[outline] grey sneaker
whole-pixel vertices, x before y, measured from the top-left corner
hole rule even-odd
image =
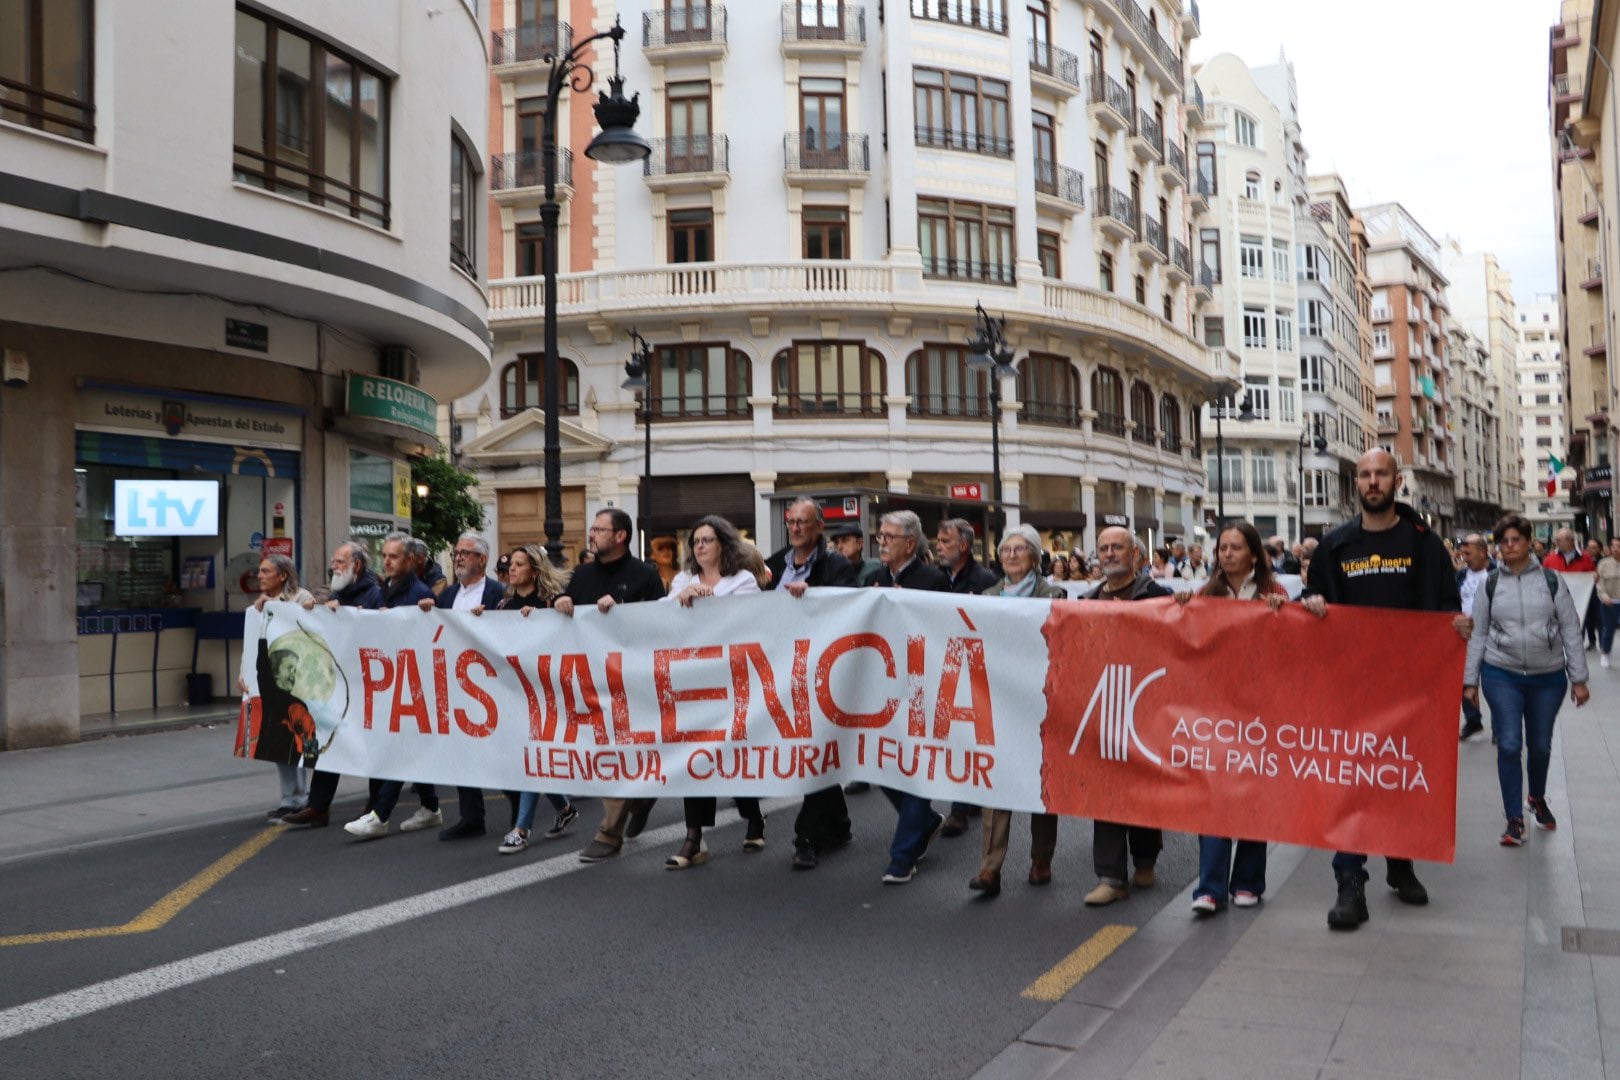
[[[442,810],[430,810],[425,807],[421,807],[400,825],[400,832],[418,831],[442,826],[443,822]]]

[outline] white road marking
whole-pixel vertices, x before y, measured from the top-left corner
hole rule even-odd
[[[0,1037],[2,1041],[247,968],[480,901],[589,868],[579,860],[577,850],[538,862],[231,946],[68,991],[0,1011]],[[634,842],[638,850],[657,850],[686,836],[684,823],[676,823],[641,834]],[[762,802],[763,808],[770,812],[798,804],[798,798]],[[717,815],[716,828],[729,826],[742,820],[733,810]]]

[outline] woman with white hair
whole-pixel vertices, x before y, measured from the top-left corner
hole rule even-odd
[[[296,566],[290,558],[280,554],[272,554],[262,557],[257,574],[260,594],[254,605],[256,610],[262,612],[267,601],[285,601],[307,607],[314,605],[314,596],[301,586]],[[276,761],[276,766],[280,783],[280,801],[267,815],[267,821],[276,822],[301,810],[308,801],[309,791],[307,773],[301,763]],[[282,687],[290,693],[292,686]]]
[[[1038,533],[1030,525],[1020,525],[1009,530],[1002,540],[998,552],[1004,578],[985,591],[984,595],[1049,601],[1066,598],[1065,590],[1042,579],[1039,570],[1042,547]],[[979,872],[967,885],[985,899],[997,896],[1001,888],[1001,870],[1008,848],[1012,811],[987,808],[983,810],[983,855]],[[1057,816],[1038,813],[1031,816],[1031,859],[1028,884],[1040,886],[1049,884],[1057,836]]]

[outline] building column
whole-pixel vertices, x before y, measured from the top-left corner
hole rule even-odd
[[[774,545],[772,528],[773,524],[770,498],[775,492],[778,475],[775,471],[753,471],[750,475],[755,490],[755,519],[754,534],[761,551],[769,555],[769,550],[765,545]]]
[[[1006,510],[1006,519],[1003,529],[1003,534],[1021,523],[1020,511],[1017,505],[1021,500],[1021,486],[1025,475],[1020,472],[1011,472],[1003,471],[1002,482],[1004,503],[1011,504]],[[987,558],[995,553],[987,553]]]
[[[1095,556],[1097,531],[1096,488],[1096,477],[1081,477],[1081,508],[1086,520],[1084,535],[1085,547],[1088,559]]]

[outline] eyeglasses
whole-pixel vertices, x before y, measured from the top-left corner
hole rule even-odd
[[[479,553],[475,550],[466,550],[458,549],[453,552],[453,558],[469,558],[476,557]]]
[[[587,530],[591,534],[611,534],[615,530],[610,526],[593,525]]]
[[[879,531],[878,536],[879,543],[886,542],[896,542],[904,540],[908,538],[906,534],[892,533]]]
[[[1002,545],[998,550],[1000,554],[1003,558],[1016,555],[1020,556],[1033,554],[1026,544],[1012,544]]]
[[[690,542],[693,547],[702,545],[719,544],[718,538],[713,536],[696,536],[691,538]]]

